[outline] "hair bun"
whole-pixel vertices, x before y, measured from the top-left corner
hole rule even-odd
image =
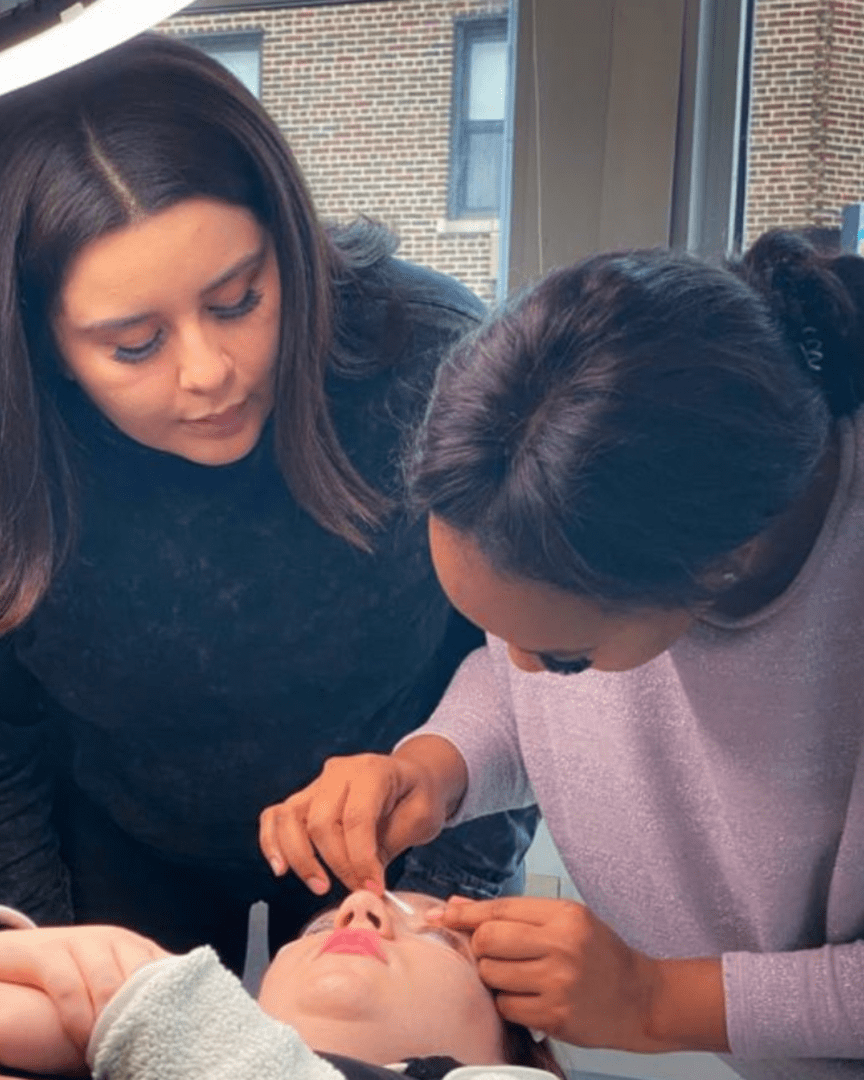
[[[841,264],[850,259],[864,271],[864,261],[854,256],[837,257],[819,252],[804,236],[792,231],[777,229],[763,234],[748,251],[737,268],[751,287],[761,294],[792,347],[821,384],[834,416],[852,411],[861,399],[861,385],[864,380],[860,358],[861,312],[864,308],[864,290],[847,287],[847,277],[864,284],[864,274],[852,275],[842,272]]]

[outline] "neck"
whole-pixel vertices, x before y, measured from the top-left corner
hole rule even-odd
[[[713,605],[713,610],[732,617],[742,617],[761,609],[785,591],[802,568],[814,546],[822,528],[837,487],[841,459],[839,434],[835,425],[821,460],[807,489],[771,526],[745,546],[746,571],[739,584],[722,595]]]

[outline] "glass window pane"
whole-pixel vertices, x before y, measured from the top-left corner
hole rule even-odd
[[[207,54],[221,63],[245,85],[254,95],[259,96],[260,92],[260,52],[258,47],[250,45],[210,45],[209,43],[201,47]]]
[[[506,41],[480,41],[472,43],[470,53],[468,120],[503,120],[505,111],[506,57]]]
[[[501,175],[502,136],[500,132],[469,132],[466,142],[468,148],[465,177],[465,209],[470,212],[489,210],[497,213]]]

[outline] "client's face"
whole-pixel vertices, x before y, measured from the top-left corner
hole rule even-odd
[[[301,937],[280,949],[263,980],[258,1002],[267,1013],[295,1027],[311,1047],[383,1065],[412,1056],[447,1054],[466,1064],[502,1063],[502,1024],[491,995],[479,978],[466,936],[426,924],[423,912],[441,902],[417,893],[400,893],[416,911],[414,917],[403,914],[388,901],[364,890],[351,894],[337,909],[319,916]]]

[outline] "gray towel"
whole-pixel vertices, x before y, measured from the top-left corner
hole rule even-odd
[[[267,1016],[243,988],[239,980],[222,966],[214,950],[204,945],[183,956],[173,956],[145,966],[131,978],[105,1008],[92,1032],[86,1058],[96,1080],[314,1080],[345,1080],[339,1072],[307,1047],[294,1029]]]

